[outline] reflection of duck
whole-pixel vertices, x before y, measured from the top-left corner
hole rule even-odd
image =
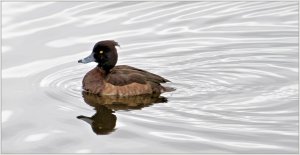
[[[117,118],[113,113],[117,110],[123,110],[140,109],[144,107],[152,105],[154,103],[160,103],[167,102],[167,98],[157,95],[151,95],[127,96],[123,97],[117,96],[101,96],[95,95],[84,91],[82,92],[84,100],[88,105],[89,105],[95,108],[96,112],[92,117],[82,116],[83,115],[76,117],[79,119],[83,120],[91,125],[92,128],[95,133],[99,135],[100,134],[107,134],[113,131],[115,127]]]
[[[101,42],[96,43],[90,56],[78,61],[80,63],[98,62],[98,66],[88,72],[84,77],[82,82],[83,84],[83,89],[91,93],[101,95],[110,95],[127,96],[131,96],[145,94],[159,94],[167,91],[171,91],[174,89],[164,87],[159,83],[165,83],[170,81],[157,75],[144,70],[138,69],[130,66],[124,65],[115,66],[117,62],[118,56],[115,46],[119,46],[118,43],[112,40],[99,41]]]
[[[94,132],[99,135],[103,134],[107,134],[113,131],[116,124],[117,117],[114,115],[112,110],[107,108],[107,107],[100,105],[96,107],[95,106],[96,113],[91,117],[82,116],[82,115],[77,117],[77,118],[85,121],[90,124]]]

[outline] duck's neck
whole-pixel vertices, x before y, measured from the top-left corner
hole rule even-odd
[[[111,70],[105,70],[101,67],[98,66],[96,67],[101,73],[102,74],[106,76],[110,71]]]

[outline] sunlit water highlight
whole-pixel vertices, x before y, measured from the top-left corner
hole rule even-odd
[[[6,153],[298,153],[298,148],[298,2],[87,2],[27,2],[23,3],[3,2],[2,71],[2,151]],[[87,99],[82,97],[81,81],[86,72],[93,68],[96,64],[77,64],[77,60],[89,55],[95,42],[107,39],[114,39],[121,45],[118,64],[126,64],[156,73],[172,81],[169,86],[176,87],[176,91],[163,94],[162,103],[138,106],[134,111],[127,107],[112,107],[110,111],[104,107],[92,107],[97,100],[92,97]],[[91,129],[91,120],[83,116],[98,118],[107,118],[106,122],[112,121],[108,134],[95,135],[96,128]]]

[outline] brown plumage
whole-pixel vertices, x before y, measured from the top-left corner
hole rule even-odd
[[[162,87],[161,83],[169,82],[170,81],[160,76],[141,69],[135,68],[130,66],[124,65],[115,66],[118,57],[117,52],[115,46],[119,46],[115,41],[109,40],[111,41],[102,41],[97,43],[94,47],[92,54],[86,58],[78,61],[82,63],[86,63],[94,61],[98,63],[97,67],[88,72],[84,77],[82,84],[83,84],[83,89],[91,93],[101,95],[106,95],[129,96],[139,95],[146,94],[159,94],[164,92],[173,90],[173,89]]]

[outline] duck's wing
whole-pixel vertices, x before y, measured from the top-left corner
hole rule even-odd
[[[147,82],[154,83],[158,84],[161,83],[169,82],[170,81],[160,76],[141,69],[140,69],[125,65],[121,65],[113,68],[109,74],[106,79],[107,82],[112,84],[115,85],[120,86],[127,85],[133,83],[146,84]]]

